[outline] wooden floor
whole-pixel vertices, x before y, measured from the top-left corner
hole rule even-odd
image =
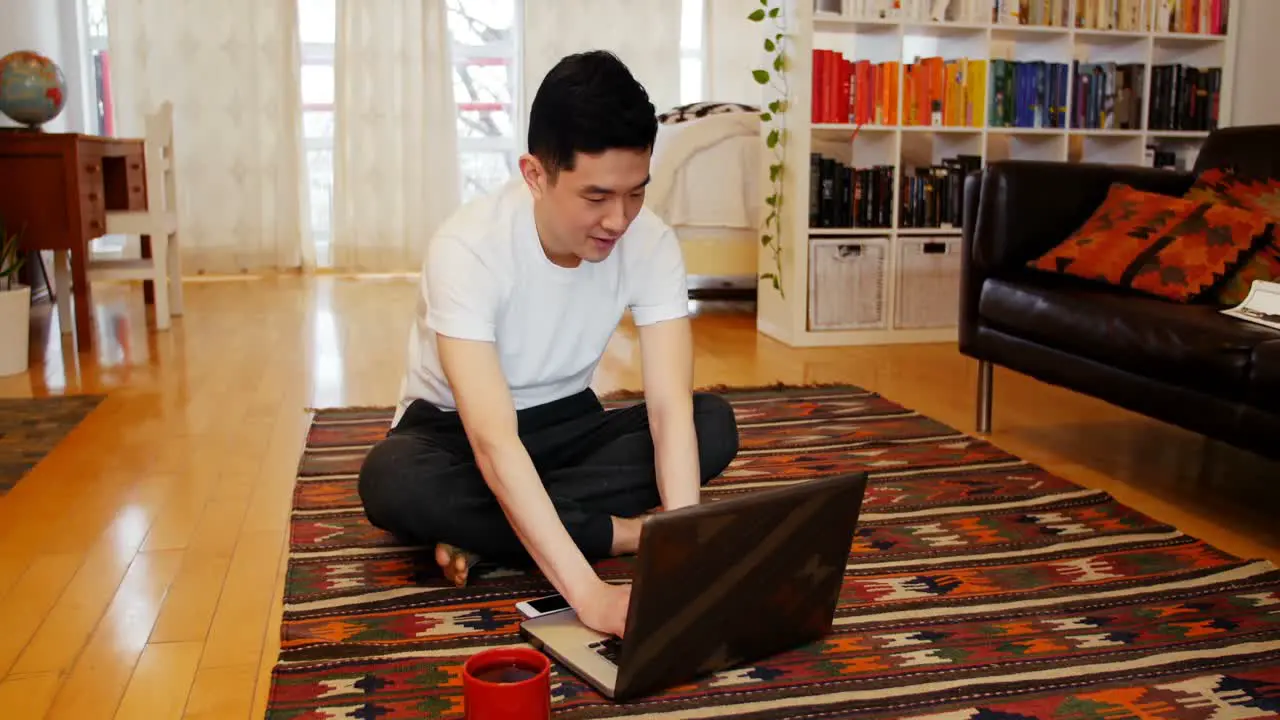
[[[291,489],[310,407],[392,403],[396,397],[415,292],[411,279],[283,277],[194,282],[188,285],[188,313],[167,333],[151,333],[139,288],[99,285],[95,322],[101,341],[92,355],[77,355],[44,308],[37,315],[43,337],[33,351],[41,360],[27,376],[0,378],[0,396],[107,393],[101,407],[0,502],[0,718],[262,718],[276,650]],[[1084,485],[1109,490],[1121,500],[1234,553],[1280,560],[1280,530],[1275,522],[1277,466],[1074,394],[997,370],[994,443]],[[698,385],[851,382],[971,432],[976,367],[950,345],[794,351],[755,333],[751,316],[708,312],[696,319]],[[618,334],[598,374],[598,390],[639,386],[638,349],[633,332]]]

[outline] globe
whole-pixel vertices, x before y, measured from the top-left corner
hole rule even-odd
[[[60,67],[50,59],[32,51],[23,50],[10,53],[0,59],[0,111],[14,121],[35,129],[57,117],[65,106],[66,92],[66,81]]]

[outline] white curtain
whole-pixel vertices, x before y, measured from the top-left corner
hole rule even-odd
[[[544,76],[565,55],[595,49],[611,51],[627,64],[632,73],[646,89],[658,113],[679,104],[680,96],[680,36],[681,0],[524,0],[523,77],[524,108],[528,109]]]
[[[305,236],[304,156],[299,101],[299,54],[296,0],[107,0],[112,79],[119,136],[143,137],[145,117],[166,100],[173,103],[177,197],[185,272],[222,273],[298,267]]]
[[[735,102],[759,105],[762,101],[762,89],[750,74],[753,69],[762,68],[767,59],[763,50],[763,27],[773,27],[748,20],[748,13],[760,7],[756,2],[745,3],[740,0],[706,0],[706,67],[707,86],[706,99],[719,102]]]
[[[338,0],[335,72],[334,179],[332,242],[334,268],[352,271],[381,272],[419,271],[426,244],[436,227],[457,207],[460,192],[452,66],[445,0]]]

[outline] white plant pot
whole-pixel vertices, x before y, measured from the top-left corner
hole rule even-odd
[[[0,377],[26,372],[28,368],[30,314],[30,288],[25,285],[12,290],[0,290]]]

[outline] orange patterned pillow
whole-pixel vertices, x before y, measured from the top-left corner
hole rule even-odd
[[[1140,191],[1123,184],[1113,184],[1103,204],[1083,226],[1052,250],[1028,264],[1031,268],[1094,280],[1186,303],[1218,284],[1260,245],[1270,241],[1266,216],[1225,205],[1200,202]]]
[[[1201,173],[1183,198],[1197,202],[1218,203],[1263,214],[1273,223],[1280,223],[1280,179],[1250,179],[1239,176],[1229,170],[1214,168]],[[1236,306],[1246,298],[1254,280],[1275,281],[1280,280],[1280,238],[1277,238],[1250,258],[1213,293],[1213,300],[1221,305]]]

